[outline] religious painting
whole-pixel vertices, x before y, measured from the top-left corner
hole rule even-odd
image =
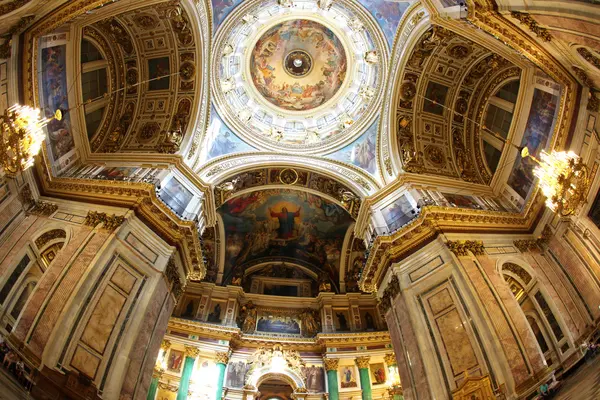
[[[111,180],[122,181],[127,181],[140,167],[110,167],[102,169],[96,176],[95,179]]]
[[[377,363],[373,364],[370,364],[371,381],[373,385],[377,385],[384,384],[386,381],[386,371],[385,367],[383,363]]]
[[[209,309],[210,311],[207,317],[207,322],[216,323],[220,324],[226,311],[226,301],[221,301],[213,300]]]
[[[588,213],[588,216],[595,225],[600,228],[600,191],[599,191]]]
[[[301,331],[301,322],[299,318],[287,315],[278,315],[273,313],[261,312],[257,321],[256,330],[258,332],[264,332],[294,335],[300,335]]]
[[[376,309],[364,309],[360,309],[361,322],[363,330],[368,331],[373,331],[377,330],[376,315]]]
[[[242,2],[242,0],[211,0],[212,4],[213,22],[213,32],[216,32],[220,25],[234,8]]]
[[[408,7],[410,3],[385,0],[359,0],[360,2],[371,14],[376,20],[382,29],[390,47],[391,48],[396,35],[396,31],[402,16]]]
[[[458,208],[478,209],[482,209],[482,206],[471,196],[462,195],[456,194],[445,193],[441,193],[444,197],[450,204],[452,206]]]
[[[236,135],[227,127],[213,107],[211,111],[211,119],[207,133],[205,147],[207,151],[205,159],[208,160],[232,153],[255,151],[254,148],[247,144]]]
[[[195,318],[199,303],[200,299],[196,298],[184,298],[186,299],[182,302],[184,305],[182,309],[181,308],[180,317],[183,318],[188,319],[192,319]]]
[[[41,49],[41,103],[43,110],[43,115],[51,120],[47,124],[47,141],[51,155],[55,162],[75,148],[71,126],[69,110],[67,81],[66,72],[66,45],[59,45]],[[57,110],[62,110],[62,118],[60,121],[52,118]]]
[[[306,379],[306,388],[311,392],[315,392],[320,393],[325,392],[325,381],[324,368],[321,366],[317,366],[313,365],[302,368]]]
[[[222,218],[226,236],[224,282],[241,281],[245,268],[263,261],[293,261],[301,264],[319,276],[327,277],[334,285],[339,281],[339,268],[341,249],[346,232],[353,220],[343,208],[318,196],[309,193],[287,189],[269,189],[244,194],[230,199],[219,207],[218,211]]]
[[[334,317],[334,323],[335,327],[338,332],[350,331],[350,317],[347,309],[333,309]]]
[[[230,388],[242,388],[245,383],[245,378],[249,367],[246,363],[242,361],[236,362],[230,362],[227,367],[226,386]]]
[[[189,203],[193,197],[192,193],[187,189],[175,178],[171,178],[160,192],[159,196],[177,215],[182,216]]]
[[[558,108],[559,96],[536,88],[534,91],[533,99],[527,123],[521,145],[527,147],[531,155],[538,158],[541,151],[547,147],[555,122]],[[514,164],[512,172],[508,180],[508,184],[520,196],[525,200],[533,186],[534,179],[533,170],[537,164],[529,157],[523,159],[519,153]]]
[[[345,365],[347,366],[341,366],[339,371],[340,379],[340,384],[341,388],[355,388],[358,386],[357,383],[356,370],[354,366]]]
[[[173,372],[179,373],[181,370],[183,362],[184,357],[184,353],[182,351],[171,349],[169,353],[169,356],[167,360],[167,370]]]
[[[416,211],[406,196],[407,195],[402,195],[391,204],[381,210],[383,216],[390,232],[396,231],[416,217]]]
[[[351,144],[336,152],[325,157],[352,164],[374,175],[377,169],[376,152],[376,147],[378,120],[376,120],[367,130],[367,131]]]
[[[449,88],[445,86],[429,80],[426,91],[425,98],[422,111],[438,115],[443,115],[444,108]]]
[[[170,86],[170,62],[169,57],[161,57],[159,58],[149,59],[148,62],[149,80],[150,78],[149,87],[150,91],[164,90],[168,90]]]
[[[289,111],[304,111],[316,108],[331,99],[341,87],[346,77],[347,61],[344,46],[334,33],[322,24],[311,20],[295,19],[277,24],[264,33],[257,42],[251,54],[250,69],[252,80],[256,88],[271,104]]]

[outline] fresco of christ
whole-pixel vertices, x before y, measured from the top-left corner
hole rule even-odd
[[[283,207],[280,213],[278,213],[269,208],[269,211],[271,218],[278,218],[279,221],[278,236],[279,239],[288,239],[292,237],[294,233],[295,222],[295,218],[300,216],[300,206],[296,212],[289,212],[286,207]]]

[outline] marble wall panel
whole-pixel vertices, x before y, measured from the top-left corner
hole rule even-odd
[[[515,382],[516,386],[524,383],[530,378],[530,372],[525,360],[525,356],[522,351],[499,305],[485,280],[474,261],[465,257],[460,257],[459,259],[464,268],[468,278],[474,287],[480,300],[484,304],[487,315],[487,319],[492,326],[503,349],[509,366]]]
[[[496,260],[485,255],[476,257],[494,289],[506,311],[508,318],[507,322],[512,324],[522,344],[525,354],[530,364],[534,374],[546,369],[547,365],[536,338],[519,304],[512,293],[509,286],[504,279],[501,274],[496,272]]]
[[[570,280],[573,282],[574,288],[585,302],[589,311],[595,320],[600,316],[600,292],[591,278],[589,272],[585,270],[585,267],[575,252],[566,244],[564,239],[554,237],[550,240],[549,249],[556,258],[560,264],[559,268],[563,269],[565,274],[568,274]]]
[[[472,369],[478,365],[478,361],[473,349],[470,338],[462,322],[461,316],[456,308],[436,318],[435,319],[436,325],[443,342],[446,353],[450,362],[453,374],[455,377],[465,371]]]
[[[50,299],[44,308],[40,311],[42,315],[39,318],[27,343],[31,351],[39,357],[48,341],[53,330],[56,326],[56,322],[66,303],[73,294],[73,290],[77,285],[83,274],[105,243],[111,233],[106,231],[96,231],[90,239],[83,246],[58,285],[49,293]],[[42,281],[46,279],[47,271]],[[54,266],[54,262],[50,269]]]
[[[127,298],[111,286],[106,286],[99,298],[81,336],[81,341],[100,354],[104,354],[106,346],[125,303]]]
[[[136,282],[137,278],[121,266],[118,266],[111,278],[111,282],[113,283],[122,290],[126,293],[129,294]]]
[[[73,357],[71,362],[71,366],[77,370],[81,372],[87,376],[93,379],[95,378],[101,359],[87,350],[83,346],[79,345],[76,349]]]
[[[4,207],[0,213],[0,232],[2,232],[7,228],[8,228],[10,224],[15,222],[17,216],[22,210],[22,204],[15,198],[8,202]]]

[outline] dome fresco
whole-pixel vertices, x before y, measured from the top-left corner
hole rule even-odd
[[[278,107],[291,111],[301,111],[310,110],[323,105],[338,92],[346,76],[347,64],[345,50],[341,42],[331,30],[321,24],[310,20],[300,19],[282,22],[272,27],[260,37],[253,49],[250,60],[250,71],[254,85],[268,101]]]

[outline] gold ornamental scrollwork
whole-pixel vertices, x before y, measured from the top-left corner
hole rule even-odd
[[[325,358],[323,359],[326,371],[337,371],[339,364],[339,359],[335,358]]]
[[[544,41],[550,42],[553,38],[546,28],[541,27],[529,14],[516,11],[512,11],[511,16],[518,20],[522,24],[527,25],[529,29]]]
[[[369,368],[370,356],[362,356],[356,358],[355,361],[356,364],[359,369],[367,369]]]

